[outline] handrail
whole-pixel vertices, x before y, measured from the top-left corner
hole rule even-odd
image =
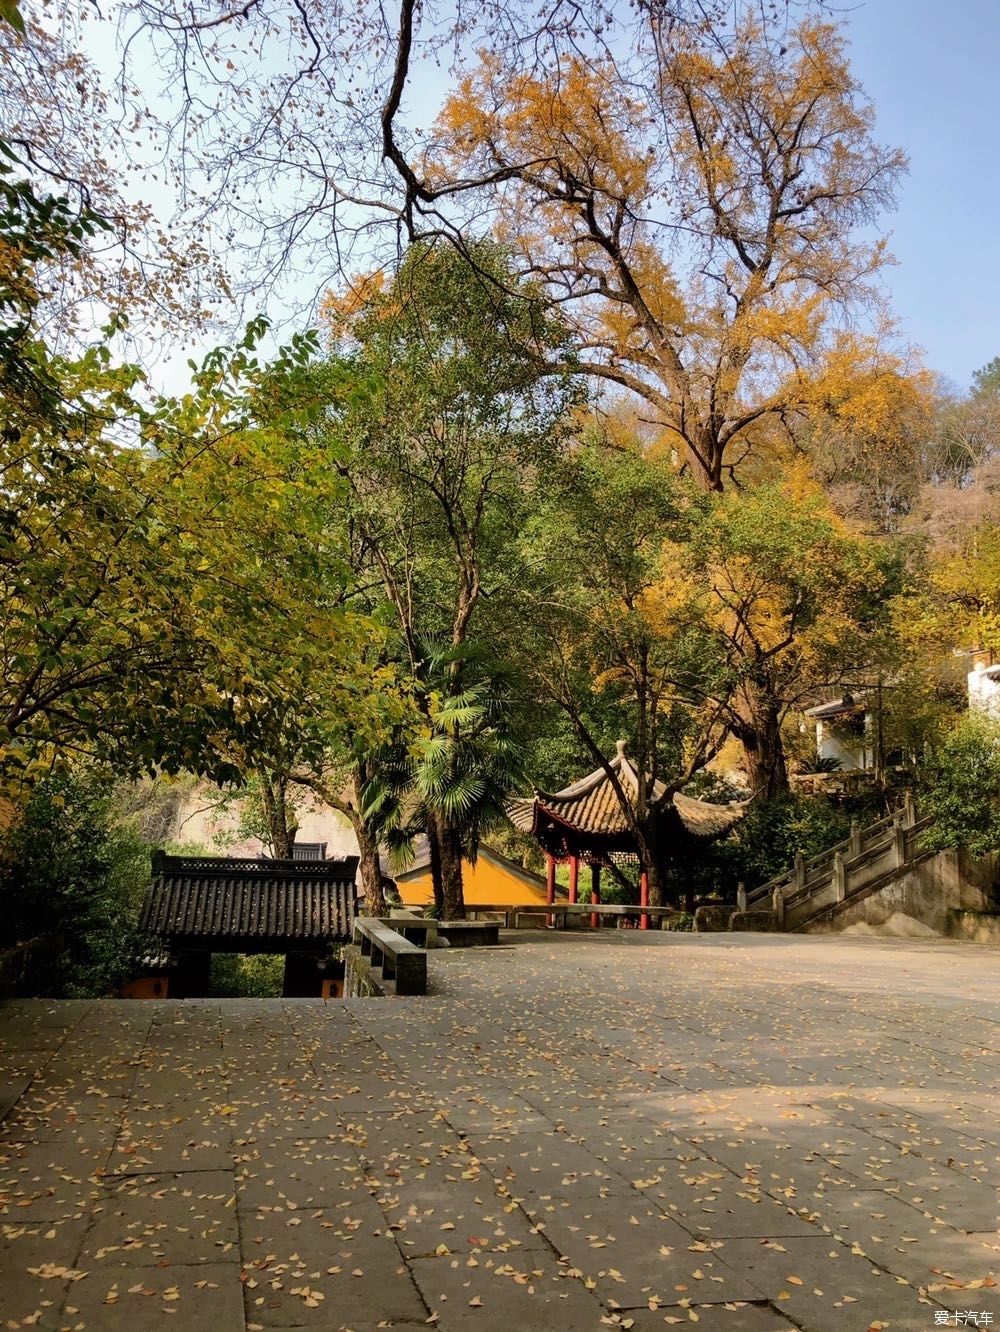
[[[427,951],[415,945],[377,918],[371,917],[356,917],[354,924],[354,943],[360,947],[361,955],[368,959],[372,968],[381,970],[383,979],[394,981],[396,995],[425,995],[427,988]]]
[[[878,891],[892,881],[903,870],[909,869],[933,855],[932,851],[919,850],[901,867],[894,866],[891,870],[859,885],[852,891],[848,891],[843,900],[825,904],[814,913],[791,926],[789,932],[796,932],[811,924],[833,914],[846,903],[851,903],[860,901]]]
[[[836,852],[849,849],[852,841],[848,838],[809,858],[805,859],[804,863],[807,869],[812,868],[817,868],[824,863],[831,862]]]
[[[803,914],[789,926],[794,931],[834,912],[847,902],[860,900],[925,858],[929,853],[920,845],[920,836],[932,823],[931,816],[924,816],[905,826],[897,816],[872,825],[859,853],[850,859],[834,856],[830,873],[819,882],[802,885],[790,894],[782,893],[781,916]],[[835,900],[829,900],[832,889]]]
[[[797,865],[747,892],[747,903],[759,901],[773,894],[774,890],[795,880],[799,873],[804,873],[807,886],[814,886],[822,881],[825,876],[815,873],[828,867],[832,869],[836,855],[851,851],[854,845],[853,835],[808,858],[803,858]],[[862,853],[868,850],[881,833],[898,824],[912,806],[907,803],[857,832]]]
[[[894,842],[892,838],[873,844],[852,860],[842,862],[848,886],[852,874],[879,859],[893,850]],[[832,878],[832,874],[817,882],[805,885],[797,892],[784,897],[786,909],[792,909],[816,894],[818,888],[827,886]]]

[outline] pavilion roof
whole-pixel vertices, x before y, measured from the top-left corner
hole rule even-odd
[[[608,773],[603,765],[585,777],[557,792],[536,791],[532,797],[511,801],[507,807],[509,816],[518,830],[537,837],[560,826],[566,836],[582,838],[594,851],[604,841],[612,851],[622,851],[631,840],[628,822]],[[704,839],[720,836],[735,824],[745,813],[745,804],[718,805],[676,793],[671,798],[672,807],[684,830],[691,836]],[[607,765],[615,774],[628,799],[637,802],[639,786],[638,772],[625,752],[625,741],[618,741],[616,756]],[[658,779],[653,786],[652,798],[662,797],[667,789]]]
[[[274,944],[273,951],[284,951],[290,945],[324,945],[351,941],[355,906],[357,857],[323,861],[292,861],[214,857],[178,857],[159,855],[154,860],[154,877],[145,897],[139,926],[169,945],[183,944],[232,946],[239,944],[260,950],[265,944]]]

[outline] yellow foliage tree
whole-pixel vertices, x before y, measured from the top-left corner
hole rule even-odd
[[[1000,523],[988,517],[967,531],[954,547],[934,553],[929,560],[929,576],[918,600],[908,603],[903,618],[915,638],[935,643],[942,649],[960,647],[1000,654]]]
[[[563,56],[553,73],[521,72],[496,55],[486,55],[446,104],[424,163],[425,179],[439,190],[468,179],[492,191],[499,233],[575,324],[577,347],[588,374],[631,390],[646,403],[682,465],[706,488],[718,490],[746,456],[761,425],[813,407],[828,395],[831,372],[877,381],[886,363],[877,341],[835,333],[845,306],[875,300],[869,280],[888,259],[884,242],[859,238],[856,230],[889,205],[905,157],[871,138],[874,116],[850,70],[839,30],[811,19],[778,39],[747,14],[729,40],[686,27],[659,34],[654,71],[630,81],[618,60]]]
[[[926,442],[932,430],[936,403],[934,377],[926,370],[881,350],[878,339],[841,335],[836,338],[819,366],[802,379],[805,418],[792,425],[792,435],[811,460],[815,474],[843,511],[870,530],[886,533],[896,532],[913,507],[921,482]]]
[[[855,681],[867,669],[877,669],[893,645],[887,605],[898,574],[893,551],[852,531],[800,469],[793,469],[786,481],[708,499],[694,510],[686,540],[667,552],[662,580],[647,595],[646,616],[655,625],[700,626],[720,665],[715,687],[724,722],[743,746],[747,774],[754,796],[767,799],[787,789],[788,781],[781,729],[786,716],[818,690]]]

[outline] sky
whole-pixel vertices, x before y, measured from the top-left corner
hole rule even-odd
[[[1000,354],[1000,45],[1000,2],[996,0],[870,0],[845,9],[853,68],[876,107],[879,139],[905,149],[910,159],[909,173],[902,183],[898,211],[885,219],[897,265],[887,273],[886,282],[906,339],[923,349],[927,366],[965,388],[973,371]]]
[[[973,372],[1000,354],[1000,80],[996,72],[1000,49],[1000,0],[827,0],[833,15],[845,20],[853,69],[877,111],[877,138],[908,153],[911,165],[900,186],[898,210],[883,219],[897,263],[882,276],[904,340],[922,351],[925,364],[961,390],[968,386]],[[182,388],[187,376],[186,351],[168,357],[159,370],[166,388]]]

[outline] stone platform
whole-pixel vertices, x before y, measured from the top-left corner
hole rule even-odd
[[[136,1332],[435,1327],[446,1332],[669,1327],[697,1321],[706,1332],[927,1330],[960,1313],[1000,1325],[998,1194],[1000,1164],[1000,952],[971,944],[816,937],[610,933],[603,935],[505,934],[502,947],[431,954],[432,997],[341,1001],[11,1002],[0,1008],[0,1326]]]

